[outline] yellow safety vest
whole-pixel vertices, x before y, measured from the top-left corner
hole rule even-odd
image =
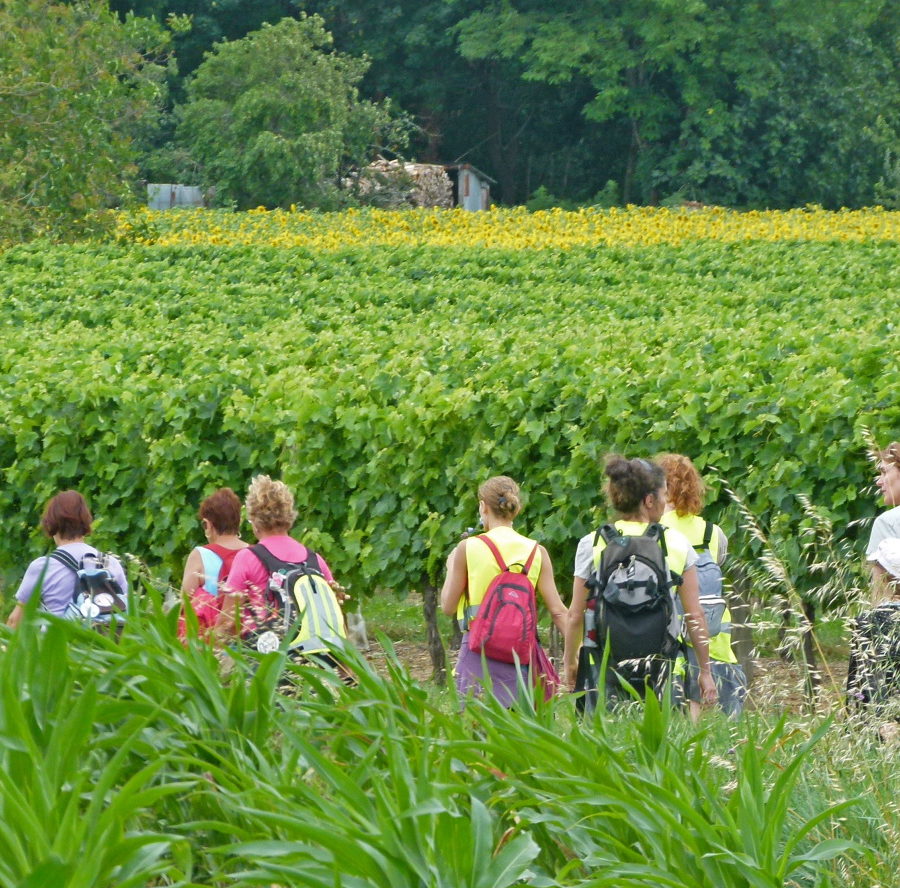
[[[702,545],[707,522],[699,515],[680,515],[672,510],[665,513],[659,522],[663,525],[680,531],[695,548]],[[720,632],[709,639],[709,653],[711,660],[726,663],[738,663],[731,646],[732,618],[727,606],[722,619]],[[718,527],[713,524],[713,532],[710,540],[709,549],[710,556],[718,563],[719,543]],[[684,640],[690,645],[689,638]]]
[[[496,560],[489,548],[474,535],[466,541],[467,593],[461,597],[457,610],[457,618],[465,625],[476,615],[479,607],[491,583],[501,572]],[[500,552],[507,566],[524,565],[535,546],[535,541],[520,534],[510,527],[497,526],[486,533]],[[536,589],[541,569],[541,552],[538,548],[527,575]]]

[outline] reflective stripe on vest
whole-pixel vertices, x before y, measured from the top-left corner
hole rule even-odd
[[[726,608],[722,622],[720,632],[709,640],[709,652],[710,658],[719,662],[728,663],[737,663],[738,661],[731,647],[732,621],[730,611]]]

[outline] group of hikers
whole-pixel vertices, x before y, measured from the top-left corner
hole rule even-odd
[[[479,534],[469,533],[450,552],[440,599],[442,611],[457,618],[463,633],[455,672],[460,697],[490,693],[506,706],[515,706],[524,686],[541,686],[546,696],[564,690],[576,692],[578,710],[590,712],[601,703],[609,708],[650,694],[669,694],[696,718],[704,705],[716,704],[731,717],[741,714],[748,683],[732,647],[730,611],[723,587],[722,565],[728,553],[728,539],[720,527],[702,517],[706,487],[689,457],[668,453],[651,460],[611,454],[605,462],[605,493],[616,519],[580,538],[575,555],[571,601],[566,608],[556,586],[551,558],[544,546],[513,529],[522,506],[520,487],[508,476],[491,477],[478,488]],[[353,680],[339,655],[348,633],[341,607],[348,597],[323,557],[289,535],[297,515],[292,493],[284,483],[260,474],[252,479],[243,507],[256,544],[241,539],[242,503],[230,487],[217,490],[201,502],[198,515],[206,541],[192,550],[184,568],[179,636],[193,632],[218,647],[242,641],[264,652],[285,648],[297,658],[339,671],[345,680]],[[9,626],[19,626],[27,603],[39,589],[41,611],[102,626],[127,618],[129,592],[125,572],[116,556],[105,555],[85,542],[94,520],[82,495],[69,489],[51,498],[40,524],[57,548],[30,564],[18,588]],[[900,679],[886,665],[900,657],[894,625],[900,615],[900,442],[880,454],[878,486],[890,510],[875,519],[867,551],[878,601],[855,624],[848,681],[849,699],[866,704],[884,702]],[[564,641],[561,679],[538,640],[536,599],[540,597]]]
[[[668,453],[655,461],[611,455],[606,459],[606,495],[617,519],[580,539],[576,552],[571,603],[566,609],[557,590],[549,555],[544,547],[512,529],[521,507],[519,485],[506,476],[492,478],[479,487],[479,516],[484,533],[463,539],[450,555],[440,601],[445,614],[455,614],[464,631],[455,675],[460,694],[478,693],[485,684],[502,703],[514,706],[522,683],[537,680],[533,671],[543,671],[544,681],[555,685],[557,678],[543,663],[539,643],[534,639],[531,657],[485,657],[483,645],[472,643],[476,628],[491,616],[483,612],[503,584],[497,580],[517,564],[540,595],[564,640],[562,686],[577,693],[579,709],[593,711],[602,695],[608,706],[642,696],[649,689],[660,696],[672,681],[676,698],[685,700],[695,716],[702,705],[717,702],[732,716],[741,713],[748,683],[731,647],[731,618],[724,598],[721,567],[727,554],[727,538],[720,527],[701,518],[705,488],[690,458]]]

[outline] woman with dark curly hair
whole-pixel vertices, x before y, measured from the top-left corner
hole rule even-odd
[[[687,538],[699,556],[697,566],[701,605],[706,605],[716,618],[710,626],[709,651],[711,671],[717,687],[719,705],[726,714],[736,718],[742,711],[747,689],[746,676],[731,647],[731,614],[724,599],[721,568],[727,555],[728,540],[721,528],[701,517],[706,491],[705,486],[693,463],[687,456],[676,454],[663,454],[656,460],[665,472],[667,483],[667,508],[660,521],[662,525],[679,531]],[[696,653],[688,641],[685,658],[676,663],[676,673],[683,684],[685,698],[689,701],[691,715],[695,720],[700,714],[701,695],[698,680],[699,670]]]
[[[696,565],[697,557],[687,539],[676,530],[658,527],[666,505],[666,476],[661,467],[644,459],[627,459],[617,454],[606,457],[606,496],[619,517],[611,528],[606,527],[582,537],[576,551],[572,601],[569,608],[564,659],[567,683],[570,689],[584,693],[579,704],[589,710],[594,707],[605,644],[597,632],[598,598],[591,598],[593,627],[585,631],[589,597],[588,583],[598,577],[605,550],[613,545],[606,538],[612,533],[615,545],[631,548],[628,537],[643,537],[644,558],[655,557],[668,573],[668,593],[674,597],[675,588],[685,616],[685,625],[698,656],[699,671],[698,682],[703,703],[716,702],[716,688],[710,672],[706,623],[700,603]],[[661,645],[652,655],[616,660],[611,656],[606,675],[605,694],[608,705],[632,697],[624,688],[630,685],[639,695],[649,689],[660,696],[670,679],[682,625],[673,601],[665,612],[671,615],[663,629]],[[610,628],[610,650],[618,645]],[[633,627],[625,625],[622,633],[631,631]]]

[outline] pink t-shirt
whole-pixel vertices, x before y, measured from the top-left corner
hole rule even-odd
[[[239,551],[233,561],[227,582],[228,589],[235,592],[243,592],[246,596],[246,604],[242,613],[242,634],[252,630],[265,620],[268,611],[265,596],[269,575],[265,567],[257,556],[248,548]],[[273,556],[285,562],[298,563],[305,561],[309,552],[308,548],[287,535],[274,535],[266,537],[260,541]],[[321,556],[317,555],[320,570],[327,581],[333,581],[333,576],[328,565]]]

